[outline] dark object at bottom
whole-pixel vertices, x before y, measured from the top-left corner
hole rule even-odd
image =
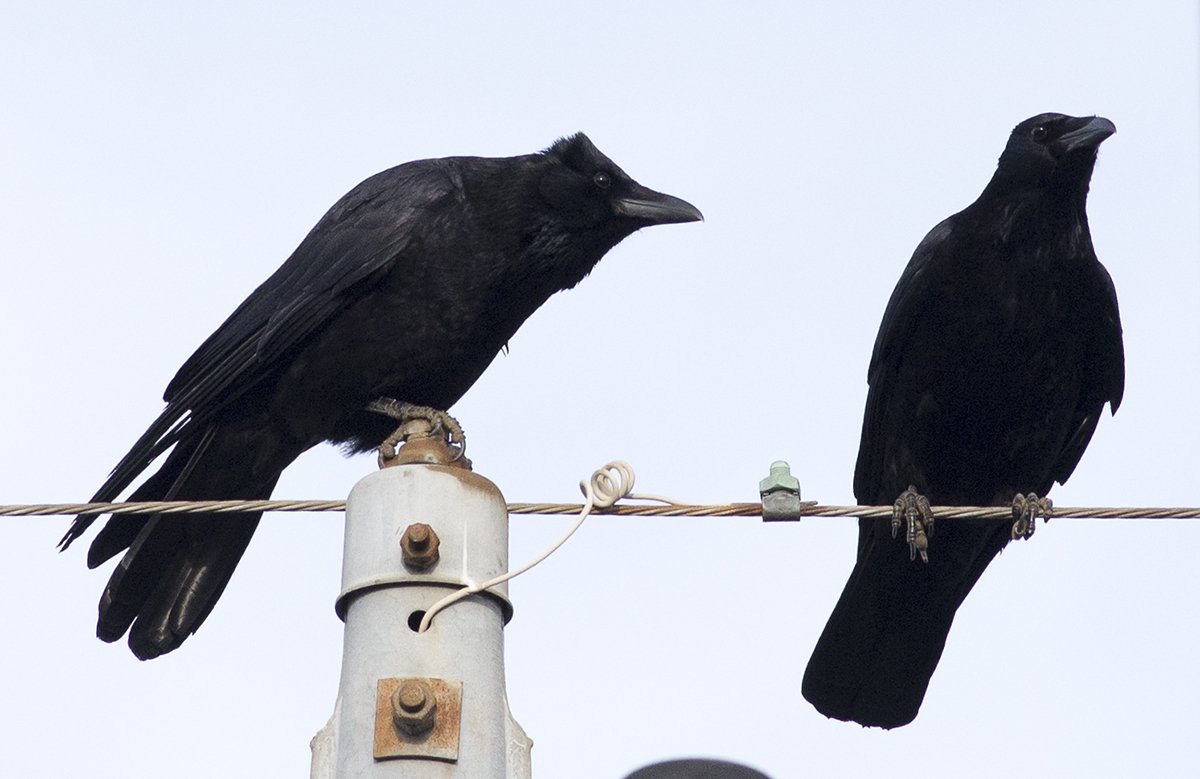
[[[666,761],[646,766],[628,775],[625,779],[771,779],[766,774],[744,765],[720,760],[695,758]]]

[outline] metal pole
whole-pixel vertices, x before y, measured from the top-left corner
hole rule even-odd
[[[339,692],[333,716],[313,740],[312,779],[384,778],[527,779],[530,775],[530,741],[508,711],[503,664],[503,626],[513,614],[506,583],[464,599],[438,613],[425,633],[416,632],[427,607],[464,584],[484,581],[507,571],[507,512],[503,496],[489,480],[451,463],[445,443],[434,439],[413,439],[400,450],[399,463],[367,476],[353,488],[347,503],[342,591],[335,608],[345,623],[343,664]]]

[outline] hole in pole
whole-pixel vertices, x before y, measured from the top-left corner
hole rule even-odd
[[[407,623],[410,628],[413,632],[418,632],[422,621],[426,613],[424,610],[416,610],[411,613],[408,618]]]

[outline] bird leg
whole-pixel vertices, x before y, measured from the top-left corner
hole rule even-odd
[[[893,539],[897,536],[902,520],[905,525],[905,537],[910,553],[910,560],[915,560],[918,553],[924,563],[928,563],[928,537],[932,535],[934,530],[934,516],[927,498],[917,492],[914,485],[910,485],[897,499],[893,505],[891,525]]]
[[[379,445],[379,459],[381,464],[396,458],[396,445],[413,437],[444,437],[454,451],[452,462],[464,459],[466,443],[465,435],[459,422],[445,411],[398,401],[391,398],[380,398],[369,404],[366,409],[400,420],[401,425]]]
[[[1031,492],[1024,495],[1018,493],[1014,498],[1012,503],[1013,519],[1011,534],[1012,539],[1030,539],[1035,532],[1035,521],[1038,516],[1043,517],[1044,521],[1048,521],[1053,507],[1052,502],[1048,497],[1042,499],[1035,493]]]

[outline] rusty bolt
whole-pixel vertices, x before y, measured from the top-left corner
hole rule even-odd
[[[435,694],[429,685],[421,680],[413,679],[404,681],[392,696],[393,722],[399,730],[411,736],[417,736],[430,730],[435,726],[437,705]]]
[[[406,565],[417,570],[423,570],[429,568],[438,561],[440,540],[435,531],[426,523],[414,523],[407,527],[401,539],[401,547],[403,560]]]

